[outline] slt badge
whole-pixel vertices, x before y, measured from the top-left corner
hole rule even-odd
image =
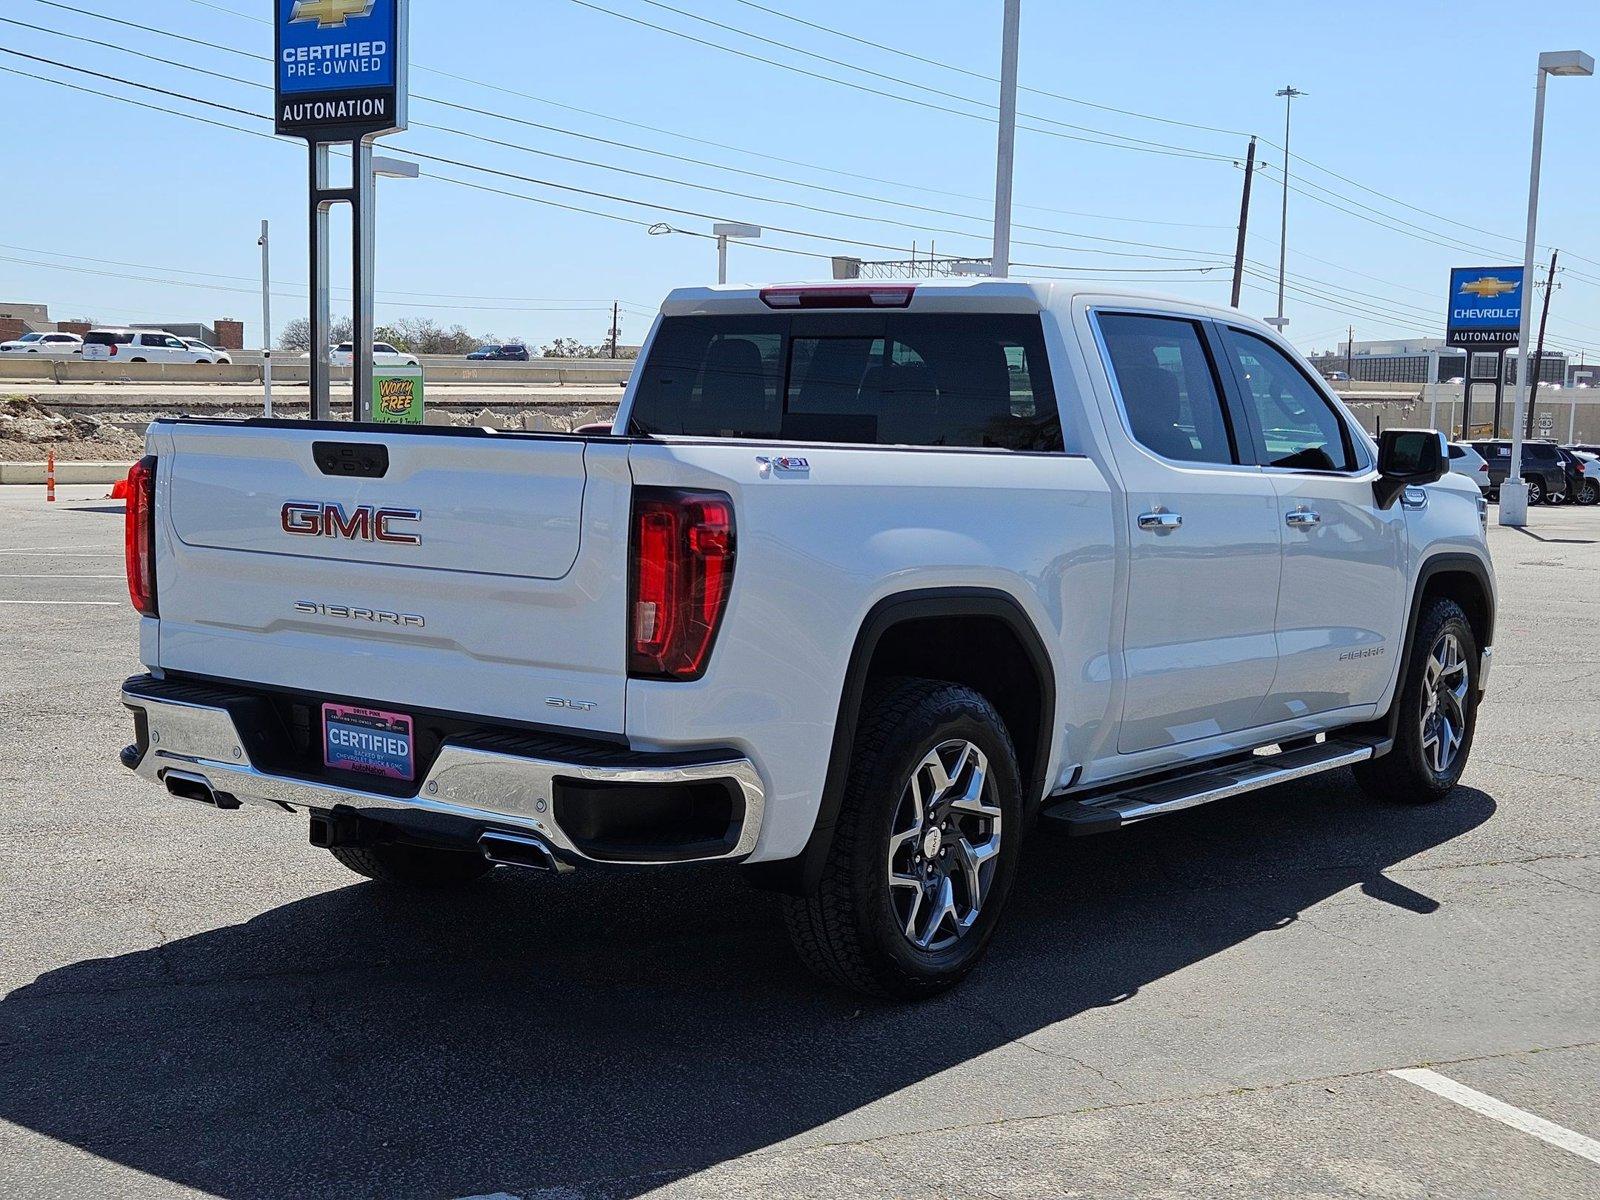
[[[759,475],[764,478],[769,477],[774,471],[790,473],[809,473],[810,467],[808,459],[796,456],[771,456],[757,455],[756,459]]]

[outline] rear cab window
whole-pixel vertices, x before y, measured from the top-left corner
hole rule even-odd
[[[1194,320],[1173,316],[1107,312],[1097,315],[1097,324],[1130,434],[1141,446],[1167,460],[1183,463],[1228,465],[1238,462],[1236,436],[1222,398],[1222,390],[1200,328]]]
[[[1039,314],[973,313],[752,314],[746,315],[664,317],[640,373],[631,416],[631,431],[646,435],[780,439],[790,441],[1040,451],[1063,450],[1060,418],[1048,368]]]

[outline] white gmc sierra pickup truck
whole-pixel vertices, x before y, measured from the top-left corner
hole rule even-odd
[[[174,795],[231,810],[246,802],[309,815],[311,839],[358,873],[403,885],[464,885],[499,864],[563,871],[721,860],[780,890],[798,954],[827,979],[883,996],[925,996],[960,979],[984,952],[1014,881],[1021,839],[1039,825],[1090,834],[1346,765],[1365,789],[1406,802],[1441,798],[1464,769],[1491,654],[1496,600],[1479,489],[1451,474],[1440,434],[1389,429],[1377,445],[1275,332],[1228,309],[1052,282],[944,280],[912,284],[683,288],[666,298],[610,431],[565,435],[278,420],[157,419],[130,479],[126,556],[147,672],[123,685],[136,733],[123,762]]]

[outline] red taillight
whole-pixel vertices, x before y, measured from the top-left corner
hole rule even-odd
[[[768,288],[760,290],[760,298],[768,307],[778,309],[903,308],[910,306],[916,285],[872,287],[852,286],[784,287]]]
[[[641,488],[634,500],[629,608],[629,675],[636,677],[693,681],[704,673],[730,591],[734,564],[734,520],[731,500],[724,494]]]
[[[131,603],[143,615],[153,617],[158,616],[156,590],[154,539],[154,512],[155,478],[157,459],[153,456],[147,456],[133,465],[128,474],[125,523],[125,565]]]

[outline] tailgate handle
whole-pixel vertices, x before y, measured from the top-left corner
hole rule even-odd
[[[313,443],[313,458],[320,471],[325,475],[381,478],[386,474],[389,463],[387,446],[380,443],[354,443],[319,441]]]

